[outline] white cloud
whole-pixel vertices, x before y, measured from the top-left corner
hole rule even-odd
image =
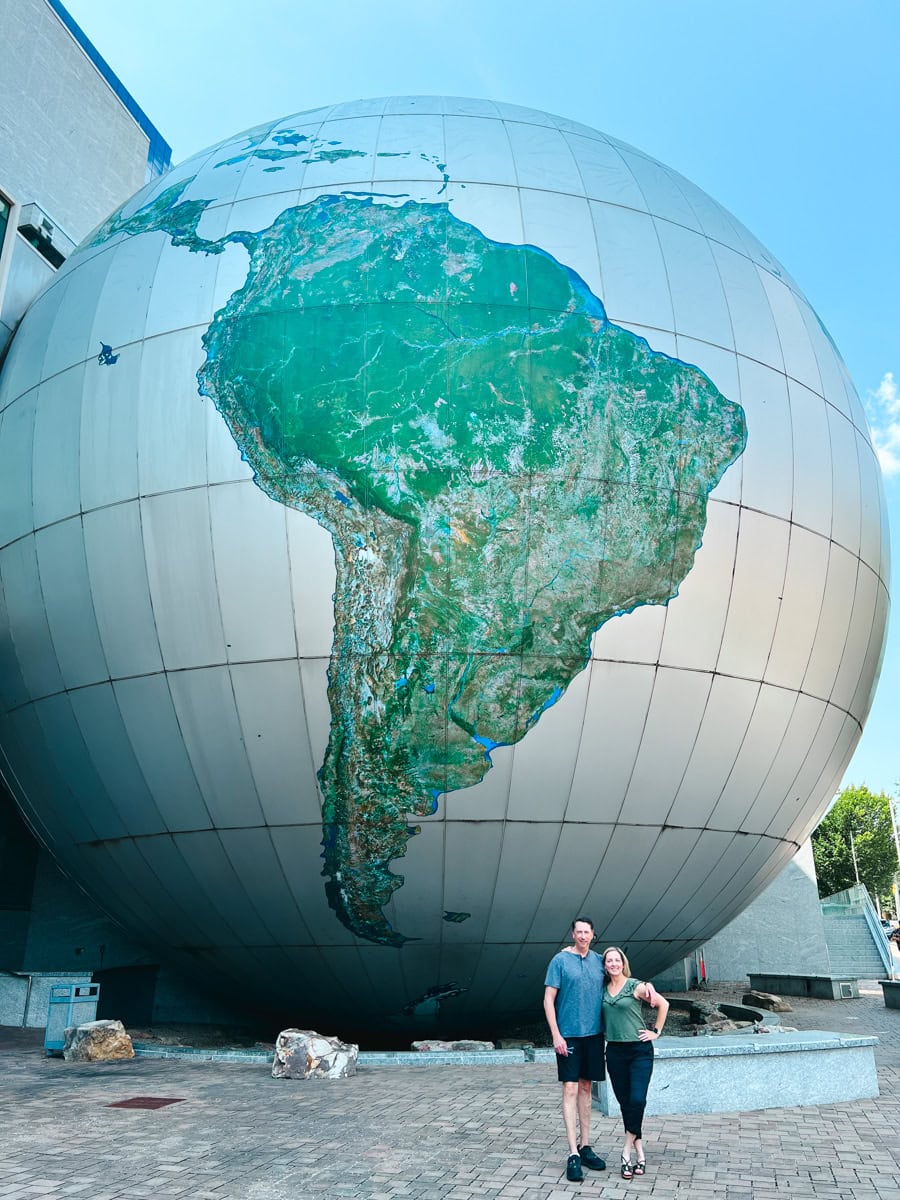
[[[874,445],[885,477],[900,475],[900,387],[895,380],[893,372],[887,372],[883,377],[877,389],[867,393],[866,406]]]

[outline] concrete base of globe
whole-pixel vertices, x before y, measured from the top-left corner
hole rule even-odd
[[[900,1009],[900,980],[881,980],[879,982],[883,991],[885,1006],[889,1008]]]
[[[46,972],[16,973],[0,972],[0,1025],[35,1028],[45,1028],[47,1024],[49,999],[52,987],[59,984],[91,984],[91,972]]]
[[[820,999],[842,999],[859,998],[858,980],[854,978],[819,975],[767,974],[748,974],[751,990],[787,995],[801,996]]]
[[[819,1030],[744,1037],[723,1036],[695,1039],[661,1038],[655,1045],[655,1063],[647,1104],[647,1114],[732,1112],[851,1101],[879,1096],[874,1054],[877,1037],[847,1037]],[[606,1116],[619,1117],[619,1108],[608,1081],[594,1084],[594,1103]]]

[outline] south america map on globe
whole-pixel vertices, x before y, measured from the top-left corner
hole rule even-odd
[[[330,737],[319,775],[323,807],[323,873],[330,906],[347,929],[372,942],[401,947],[406,939],[383,912],[403,876],[390,868],[417,830],[411,819],[434,812],[440,796],[478,783],[490,768],[492,750],[519,742],[589,662],[592,634],[611,618],[675,597],[703,539],[709,494],[746,445],[745,414],[696,367],[652,349],[646,339],[609,321],[603,303],[576,272],[537,246],[500,243],[458,217],[442,197],[451,169],[435,156],[418,155],[432,164],[442,184],[432,199],[341,187],[287,207],[266,228],[204,238],[198,227],[212,199],[183,199],[193,176],[171,185],[136,211],[119,210],[95,233],[93,244],[160,231],[189,253],[213,255],[239,243],[250,258],[245,281],[216,313],[204,335],[198,391],[215,404],[260,487],[271,499],[309,514],[330,533],[335,551],[334,637],[328,674]],[[286,159],[329,163],[364,152],[282,127],[266,143],[252,136],[217,168],[257,159],[275,173]]]

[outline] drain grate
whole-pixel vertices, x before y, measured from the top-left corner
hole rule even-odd
[[[113,1107],[133,1109],[158,1109],[182,1102],[184,1098],[169,1098],[146,1096],[139,1096],[109,1104],[105,1107]]]

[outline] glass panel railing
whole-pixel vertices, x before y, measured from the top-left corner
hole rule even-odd
[[[871,904],[865,885],[853,885],[853,886],[829,896],[822,898],[820,902],[823,912],[838,914],[842,913],[859,915],[863,913],[866,903]]]

